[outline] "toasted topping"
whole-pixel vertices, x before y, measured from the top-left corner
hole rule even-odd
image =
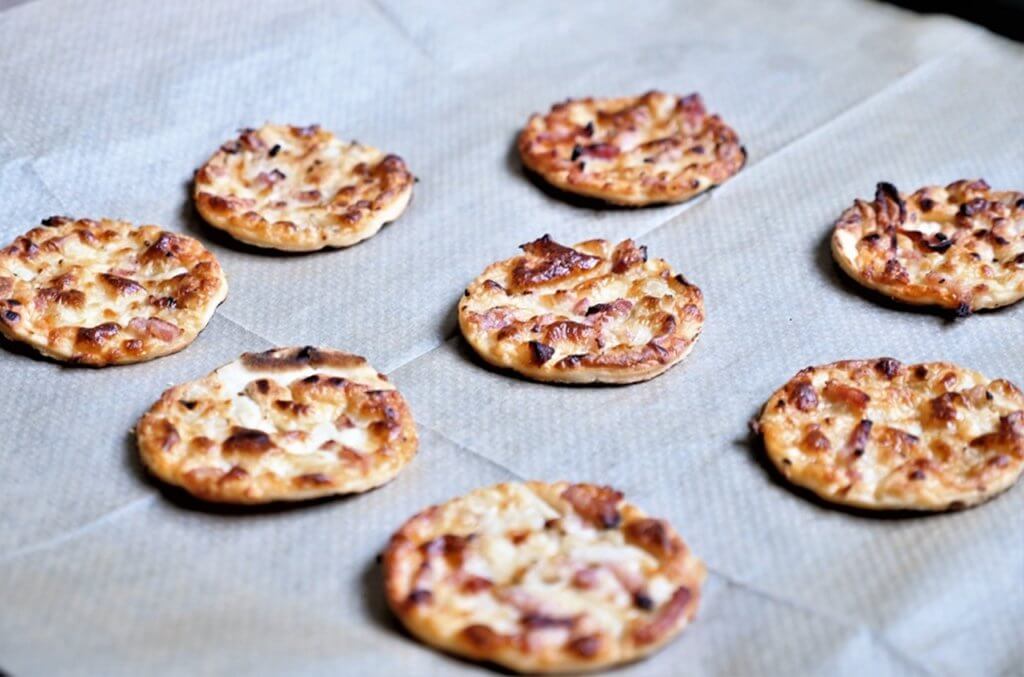
[[[818,398],[812,383],[807,379],[797,379],[789,383],[786,390],[788,402],[801,411],[809,411],[815,409],[818,404]]]
[[[244,242],[258,246],[293,251],[309,251],[329,247],[347,247],[375,234],[383,225],[398,218],[410,201],[414,179],[401,158],[355,142],[345,143],[318,126],[300,127],[269,125],[258,130],[244,129],[237,141],[223,145],[196,174],[194,190],[195,205],[206,220]]]
[[[522,249],[527,253],[528,257],[520,257],[511,274],[511,281],[516,289],[528,289],[577,275],[594,268],[602,260],[598,257],[587,255],[575,249],[563,246],[551,240],[547,234],[535,241],[522,245]]]
[[[612,528],[618,526],[620,522],[620,517],[617,506],[622,499],[622,493],[608,487],[600,487],[592,485],[571,485],[562,493],[562,498],[570,503],[579,515],[598,528]]]
[[[1014,385],[1002,380],[990,381],[981,375],[944,362],[905,366],[890,358],[838,362],[801,371],[769,399],[757,424],[770,458],[789,480],[815,492],[827,500],[864,508],[934,510],[976,504],[1012,485],[1024,469],[1024,397]],[[781,402],[799,403],[799,392],[820,392],[823,397],[815,406],[777,406]],[[900,219],[899,206],[888,209],[889,218]]]
[[[870,398],[866,393],[856,388],[837,381],[829,380],[825,385],[823,389],[824,396],[832,403],[842,403],[854,409],[858,409],[862,410],[868,403]]]
[[[519,153],[525,166],[559,189],[620,204],[633,205],[683,201],[725,181],[740,170],[745,163],[746,155],[735,132],[716,115],[708,115],[698,94],[680,97],[653,91],[640,96],[611,99],[578,99],[556,104],[547,115],[533,115],[518,138]]]
[[[678,632],[694,617],[704,570],[672,528],[622,500],[622,494],[612,488],[583,484],[529,482],[493,486],[429,509],[409,520],[392,538],[384,557],[387,593],[390,606],[412,632],[425,641],[470,657],[489,660],[521,672],[593,669],[632,660],[658,648]]]
[[[636,519],[624,527],[626,542],[641,548],[650,554],[660,559],[668,559],[685,550],[682,540],[677,537],[665,521],[651,518]]]
[[[535,341],[530,341],[529,344],[531,351],[531,355],[534,363],[538,365],[542,365],[551,359],[555,351],[551,346]]]
[[[627,240],[615,246],[604,240],[588,241],[569,248],[544,237],[523,246],[524,254],[492,265],[468,288],[459,305],[460,324],[467,339],[489,363],[512,368],[535,379],[568,382],[608,381],[628,383],[653,377],[682,359],[689,352],[705,320],[701,291],[672,270],[663,260],[648,260],[646,248]]]
[[[140,421],[137,430],[142,459],[155,475],[206,500],[239,503],[257,503],[365,491],[392,479],[416,453],[417,434],[406,403],[393,386],[360,357],[332,350],[307,347],[278,349],[246,355],[207,376],[169,389]],[[174,444],[167,444],[168,430],[174,430]]]
[[[274,445],[269,435],[261,431],[234,426],[230,435],[223,443],[224,453],[259,454],[264,453],[272,449]]]
[[[1024,296],[1024,211],[1016,206],[1024,194],[1011,191],[997,192],[981,180],[953,182],[944,188],[935,186],[922,188],[910,195],[901,195],[891,184],[879,183],[872,203],[859,200],[838,219],[832,238],[832,251],[837,262],[849,275],[862,284],[903,302],[944,307],[964,317],[979,309],[996,307],[1015,302]]]
[[[285,373],[306,368],[318,369],[326,367],[340,370],[361,368],[366,364],[366,360],[359,356],[332,350],[320,350],[311,346],[299,348],[280,349],[258,353],[245,353],[240,359],[244,366],[255,371],[275,372],[280,371]],[[315,381],[320,378],[321,374],[313,374],[308,377]]]
[[[669,600],[659,611],[652,620],[638,625],[633,634],[635,642],[640,645],[650,644],[660,640],[668,629],[674,626],[686,612],[693,595],[688,587],[679,587]]]

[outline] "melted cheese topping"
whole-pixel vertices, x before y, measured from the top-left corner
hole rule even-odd
[[[657,92],[650,92],[638,97],[571,100],[555,105],[546,116],[533,115],[519,137],[518,146],[524,164],[560,189],[621,204],[638,205],[686,200],[728,179],[743,167],[746,156],[735,132],[716,115],[708,115],[698,94],[680,97]]]
[[[376,233],[384,224],[398,218],[411,198],[413,178],[401,158],[355,142],[345,143],[316,126],[304,128],[268,124],[259,130],[244,130],[239,138],[226,144],[196,173],[195,196],[197,207],[207,221],[243,241],[260,246],[297,251],[308,251],[330,246],[349,246]]]
[[[0,331],[11,339],[24,341],[53,358],[95,365],[135,362],[175,352],[191,342],[209,321],[216,307],[226,297],[227,285],[217,260],[197,240],[152,226],[135,227],[123,221],[72,220],[58,217],[46,220],[47,227],[33,229],[0,252]]]
[[[253,356],[245,356],[201,379],[169,389],[139,424],[140,449],[147,464],[160,477],[208,499],[242,502],[261,502],[367,490],[392,478],[415,453],[416,433],[405,402],[386,378],[355,355],[311,349],[280,349]]]
[[[955,309],[962,315],[977,309],[1002,306],[1024,298],[1024,193],[991,191],[985,181],[957,181],[946,187],[925,187],[910,195],[901,195],[890,184],[879,184],[874,202],[857,201],[836,223],[832,241],[833,254],[842,268],[861,284],[908,303],[933,305]]]
[[[936,510],[977,503],[1013,485],[1024,467],[1024,397],[1014,385],[1005,380],[989,380],[979,374],[945,362],[908,365],[886,358],[878,360],[847,361],[803,370],[768,400],[759,422],[769,457],[788,479],[834,502],[866,508]]]
[[[587,485],[530,483],[497,485],[456,499],[413,518],[394,538],[385,559],[391,604],[416,633],[445,647],[470,652],[518,669],[531,669],[591,661],[616,662],[646,651],[636,637],[638,628],[665,616],[656,644],[660,644],[681,629],[692,612],[704,570],[669,526],[622,502],[620,493]],[[640,523],[657,531],[659,537],[647,543],[633,540]],[[481,635],[498,638],[474,648]],[[600,519],[589,513],[589,506],[599,506]],[[661,553],[651,543],[671,544]],[[679,607],[682,589],[687,598]],[[471,646],[459,645],[467,636]]]
[[[646,250],[627,240],[615,246],[605,240],[593,240],[565,248],[545,237],[523,246],[525,254],[491,265],[468,288],[459,306],[459,322],[468,341],[489,362],[540,380],[570,382],[632,382],[651,378],[681,360],[689,352],[703,327],[704,309],[701,291],[660,259],[648,260]]]

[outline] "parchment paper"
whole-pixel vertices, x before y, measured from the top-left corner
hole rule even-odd
[[[882,304],[846,283],[831,263],[826,242],[832,221],[856,197],[869,197],[879,179],[907,188],[983,175],[994,187],[1024,188],[1024,60],[1021,47],[949,18],[922,18],[867,1],[717,2],[400,2],[36,0],[0,12],[0,238],[4,243],[54,212],[150,222],[200,237],[220,256],[230,282],[229,298],[194,345],[179,354],[142,365],[100,370],[65,368],[4,346],[0,354],[0,666],[16,675],[266,674],[397,675],[486,674],[489,669],[438,654],[407,637],[385,610],[376,556],[400,522],[421,508],[484,484],[516,478],[587,480],[614,484],[650,512],[670,519],[712,570],[698,622],[657,656],[616,673],[621,675],[870,674],[1011,675],[1024,666],[1024,487],[969,512],[908,519],[868,518],[824,507],[782,486],[766,470],[745,426],[767,396],[801,367],[834,359],[891,355],[904,360],[944,359],[1024,382],[1024,305],[955,322]],[[166,386],[205,374],[244,351],[312,342],[362,353],[392,378],[409,399],[421,431],[421,455],[391,484],[367,495],[285,509],[216,511],[157,487],[139,467],[130,428]],[[647,384],[618,388],[569,388],[534,384],[483,367],[456,333],[454,310],[463,287],[489,263],[545,232],[566,243],[592,237],[637,238],[704,288],[709,311],[704,336],[686,362]],[[267,122],[314,123],[402,155],[421,179],[408,213],[373,239],[348,250],[301,256],[269,256],[235,244],[200,224],[187,199],[191,172],[237,128]],[[599,210],[567,204],[524,178],[511,145],[526,116],[568,96],[636,94],[654,87],[682,93],[696,90],[739,131],[751,155],[747,168],[725,186],[686,205],[638,210]]]

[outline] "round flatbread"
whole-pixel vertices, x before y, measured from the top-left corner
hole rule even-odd
[[[50,217],[0,251],[0,332],[8,339],[23,343],[56,360],[93,366],[140,362],[175,352],[190,344],[207,324],[227,293],[227,283],[217,259],[196,240],[152,225],[135,227],[124,221]]]
[[[653,91],[640,96],[606,99],[587,98],[556,104],[547,115],[533,115],[518,138],[518,148],[525,166],[559,189],[621,205],[637,206],[685,201],[725,181],[743,168],[747,157],[736,133],[716,115],[708,115],[698,93],[682,97]]]
[[[195,175],[194,202],[205,220],[243,242],[257,246],[289,251],[306,251],[349,246],[376,234],[384,224],[398,219],[410,201],[414,179],[401,158],[355,142],[346,143],[316,125],[308,127],[268,125],[256,130],[245,128],[237,139],[224,144]]]
[[[910,195],[901,195],[892,184],[878,183],[874,202],[858,201],[841,216],[834,229],[831,244],[834,258],[844,271],[862,285],[909,304],[938,306],[953,309],[962,317],[978,309],[1004,306],[1024,298],[1024,192],[994,191],[982,180],[971,181],[961,180],[944,187],[924,187]]]
[[[583,484],[529,482],[499,484],[427,509],[411,519],[393,536],[383,558],[387,599],[395,614],[418,639],[441,649],[522,672],[557,672],[590,670],[630,661],[653,652],[679,633],[695,616],[705,569],[670,525],[624,501],[621,493],[608,487]]]
[[[980,374],[945,362],[904,365],[890,357],[872,360],[843,361],[802,370],[768,400],[757,424],[770,459],[789,481],[813,491],[827,501],[868,509],[899,509],[935,511],[977,504],[1012,486],[1024,469],[1024,394],[1007,380],[989,380]]]
[[[467,289],[459,305],[459,324],[466,339],[489,364],[514,370],[534,380],[570,383],[630,383],[650,379],[685,358],[698,338],[705,318],[701,291],[660,259],[648,260],[646,248],[627,239],[616,246],[605,240],[591,240],[567,248],[546,236],[522,246],[525,254],[490,265]]]
[[[169,388],[137,424],[137,436],[142,461],[159,478],[208,501],[249,504],[307,499],[326,495],[363,492],[388,482],[413,458],[418,444],[415,426],[405,401],[383,374],[376,372],[363,358],[340,351],[307,347],[274,349],[261,353],[248,353],[203,378]]]

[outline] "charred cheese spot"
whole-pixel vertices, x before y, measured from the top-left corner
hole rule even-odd
[[[801,449],[808,453],[817,453],[826,451],[830,449],[831,445],[828,438],[822,431],[818,424],[809,424],[803,437],[800,444]]]
[[[592,524],[600,528],[612,528],[618,526],[621,516],[618,510],[618,505],[622,499],[622,493],[608,487],[599,487],[592,485],[571,485],[562,494],[562,498],[572,506],[579,515]]]
[[[106,273],[101,273],[98,278],[111,290],[116,294],[127,295],[144,292],[143,287],[133,280],[123,277]]]
[[[106,342],[120,333],[120,326],[116,323],[104,323],[94,327],[84,328],[86,327],[79,328],[77,332],[76,344],[84,351],[91,351],[97,348],[101,348]]]
[[[815,409],[818,405],[818,398],[814,387],[808,379],[798,379],[791,382],[787,387],[787,398],[790,404],[791,404],[801,411],[809,411]]]
[[[511,280],[515,288],[528,289],[580,274],[597,266],[601,258],[586,254],[575,249],[561,245],[553,241],[547,234],[539,239],[521,246],[527,256],[520,258],[511,273]]]
[[[268,434],[262,431],[236,427],[232,429],[232,433],[223,443],[224,451],[229,453],[252,454],[263,454],[276,447]]]
[[[246,470],[240,466],[234,465],[220,478],[219,482],[223,483],[237,480],[241,480],[249,476]]]
[[[636,545],[659,559],[669,559],[675,557],[684,547],[681,540],[673,536],[670,528],[665,521],[649,518],[645,518],[632,521],[624,526],[625,537],[627,542]]]
[[[501,647],[509,643],[508,638],[496,632],[487,625],[479,624],[472,624],[463,629],[462,636],[473,648],[486,652],[495,651]]]
[[[531,357],[534,363],[538,365],[542,365],[549,361],[554,354],[554,349],[549,345],[536,341],[530,341],[529,345],[531,352]]]
[[[587,659],[592,658],[600,653],[603,644],[601,635],[587,635],[569,641],[569,648],[571,652],[583,658]]]
[[[174,426],[169,421],[162,421],[157,428],[156,433],[157,438],[160,449],[165,452],[171,450],[180,440],[180,436]]]
[[[684,616],[693,597],[689,587],[679,587],[668,602],[658,611],[654,619],[649,622],[640,624],[633,632],[633,639],[640,645],[650,644],[662,640],[665,636],[679,621]]]
[[[857,410],[863,410],[867,405],[871,398],[862,391],[854,387],[832,380],[828,380],[822,392],[826,399],[834,403],[840,403]]]

